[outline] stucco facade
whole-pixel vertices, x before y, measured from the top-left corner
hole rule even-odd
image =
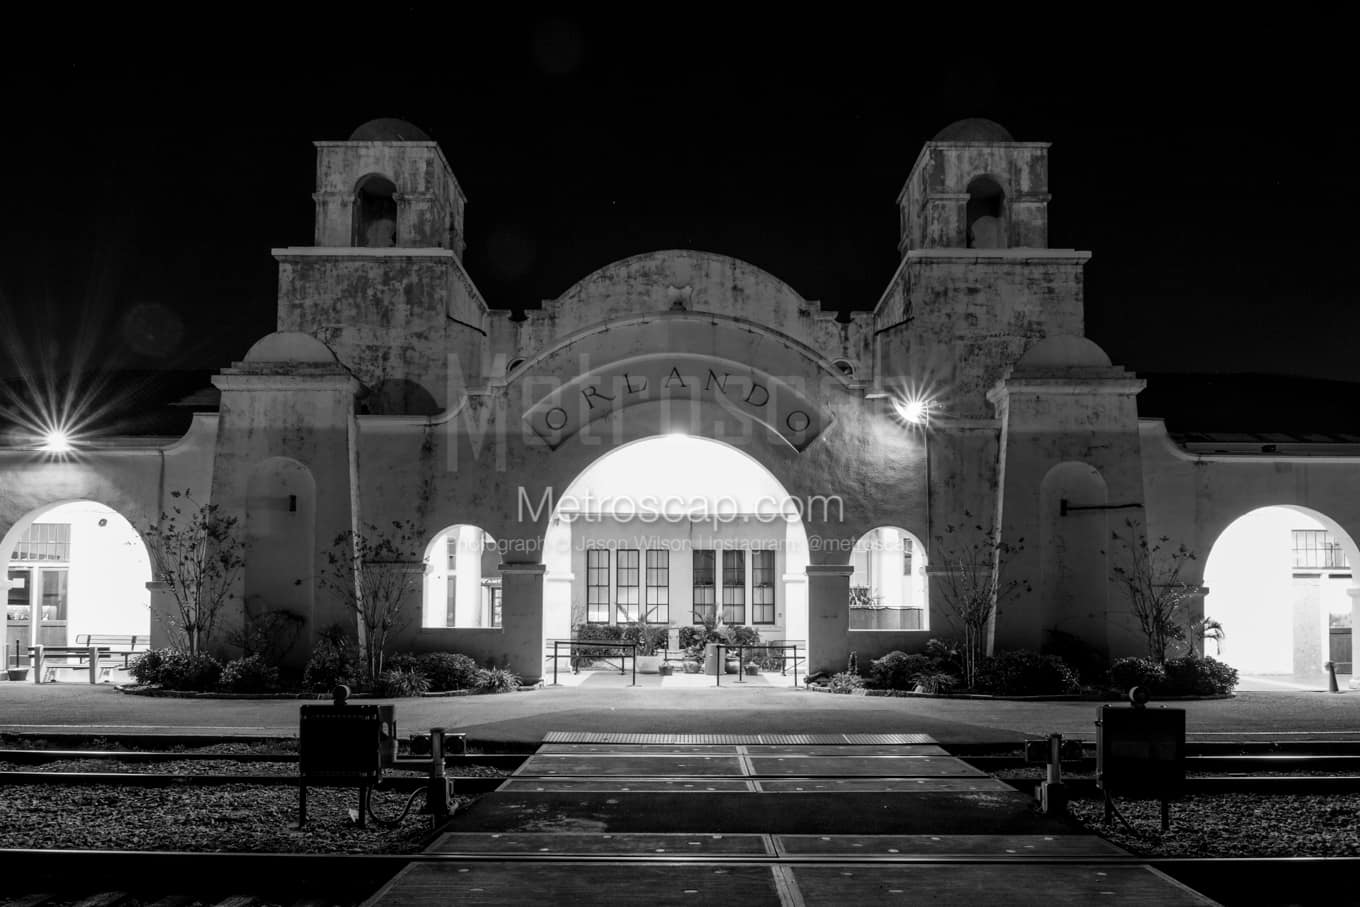
[[[107,503],[141,528],[166,509],[169,490],[189,488],[241,520],[249,559],[229,623],[239,627],[271,608],[297,614],[304,628],[288,658],[300,664],[320,630],[355,620],[322,579],[334,539],[347,530],[411,520],[427,544],[454,526],[478,527],[495,540],[501,560],[477,575],[499,573],[500,626],[438,625],[442,607],[415,600],[397,649],[462,651],[533,679],[543,672],[544,637],[562,635],[563,595],[575,624],[588,572],[581,543],[559,571],[544,554],[554,509],[524,505],[561,496],[589,467],[632,443],[677,434],[715,441],[740,454],[791,501],[836,503],[800,509],[795,528],[806,545],[797,558],[778,552],[778,638],[807,640],[812,669],[841,670],[852,650],[862,661],[955,632],[945,602],[932,590],[939,539],[993,525],[1019,549],[1002,568],[1025,589],[1003,603],[994,621],[994,646],[1039,648],[1059,629],[1117,656],[1141,651],[1105,540],[1126,516],[1206,553],[1226,524],[1257,505],[1294,503],[1326,515],[1349,542],[1360,527],[1360,462],[1354,451],[1200,454],[1176,447],[1158,422],[1140,421],[1135,399],[1143,384],[1083,337],[1083,269],[1090,253],[1047,248],[1048,145],[1016,142],[995,123],[962,120],[925,145],[901,190],[901,264],[874,309],[841,320],[772,275],[730,256],[687,250],[659,251],[608,264],[519,320],[483,299],[461,262],[466,199],[441,149],[408,124],[378,120],[344,142],[318,142],[315,245],[274,250],[279,266],[277,330],[218,374],[219,412],[200,414],[183,439],[111,442],[58,459],[37,449],[0,450],[0,553],[7,553],[43,508],[73,499]],[[924,613],[921,630],[851,630],[849,602],[854,544],[877,527],[896,527],[920,542],[911,571]],[[671,623],[687,623],[692,571],[677,563],[670,595]],[[894,402],[928,397],[931,418],[923,425],[906,422]],[[790,536],[782,522],[745,535],[778,546]],[[167,606],[152,589],[153,635]],[[697,534],[670,526],[678,551]],[[650,477],[663,496],[675,475]],[[570,530],[573,544],[601,533]],[[424,598],[443,593],[427,579]]]

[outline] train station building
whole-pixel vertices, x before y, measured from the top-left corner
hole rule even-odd
[[[323,579],[335,538],[347,530],[411,521],[423,545],[409,566],[424,580],[396,649],[460,651],[532,679],[543,675],[545,643],[588,623],[749,624],[765,639],[805,642],[812,669],[842,670],[852,651],[861,661],[958,633],[942,588],[953,550],[993,526],[1011,550],[1000,569],[1018,588],[996,611],[992,647],[1041,649],[1063,633],[1112,656],[1146,651],[1115,570],[1121,556],[1111,537],[1128,527],[1193,549],[1194,612],[1224,625],[1220,657],[1246,672],[1300,673],[1349,658],[1360,513],[1360,441],[1349,436],[1179,437],[1138,409],[1145,383],[1084,336],[1083,272],[1091,252],[1048,247],[1049,144],[1017,140],[990,120],[963,120],[944,129],[903,166],[897,265],[880,298],[843,320],[768,272],[723,254],[667,249],[606,264],[520,319],[482,296],[463,264],[466,198],[442,148],[413,125],[378,119],[343,141],[318,141],[312,244],[278,249],[277,328],[214,374],[214,401],[180,437],[101,438],[59,454],[35,437],[0,450],[0,555],[9,560],[6,653],[34,644],[73,644],[79,634],[142,633],[164,644],[171,607],[138,535],[184,490],[239,519],[247,558],[226,624],[239,627],[275,611],[296,615],[303,629],[287,659],[300,665],[320,631],[355,619]]]

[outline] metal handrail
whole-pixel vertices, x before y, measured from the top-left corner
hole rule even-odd
[[[553,640],[553,685],[558,685],[558,661],[561,656],[558,649],[562,645],[572,646],[567,655],[568,658],[580,657],[574,654],[575,647],[590,648],[610,648],[619,650],[620,664],[620,674],[627,674],[626,663],[631,656],[632,666],[632,685],[636,686],[638,642],[620,641],[605,641],[571,639],[567,640]]]
[[[747,649],[780,650],[793,650],[793,656],[780,656],[793,662],[794,686],[797,689],[798,679],[798,663],[801,657],[798,653],[799,646],[795,644],[785,645],[755,644],[734,644],[716,643],[719,663],[715,672],[715,685],[720,686],[720,679],[724,671],[722,667],[724,659],[722,654],[724,650],[736,649],[738,660],[738,683],[744,683],[744,670],[745,660],[742,653]]]

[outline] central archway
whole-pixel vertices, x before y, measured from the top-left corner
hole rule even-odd
[[[808,631],[806,571],[809,545],[799,506],[766,466],[726,443],[706,438],[673,434],[640,439],[605,453],[581,472],[556,501],[544,542],[544,638],[565,640],[589,624],[631,624],[643,620],[653,627],[675,629],[702,624],[705,619],[756,629],[763,641],[807,641]]]

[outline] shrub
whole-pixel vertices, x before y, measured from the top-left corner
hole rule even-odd
[[[909,654],[899,651],[893,651],[871,662],[869,677],[875,686],[882,689],[907,690],[915,688],[917,675],[936,670],[936,665],[929,656],[918,654]]]
[[[731,645],[753,646],[761,643],[759,632],[756,628],[749,626],[727,626],[724,642]]]
[[[481,693],[489,693],[512,692],[518,689],[520,685],[519,677],[505,668],[490,668],[477,671],[475,689]]]
[[[1056,655],[1075,670],[1081,683],[1090,686],[1100,686],[1105,680],[1109,671],[1109,662],[1105,655],[1094,646],[1077,636],[1057,629],[1049,629],[1047,641],[1041,650],[1043,654]]]
[[[864,686],[864,680],[856,674],[845,672],[832,675],[829,684],[829,688],[832,693],[847,694]]]
[[[924,654],[931,660],[935,670],[962,676],[963,670],[963,659],[962,654],[956,643],[943,641],[932,637],[926,644]]]
[[[223,669],[221,663],[211,655],[205,654],[192,655],[172,652],[166,655],[160,670],[158,682],[163,688],[182,691],[207,691],[216,687]]]
[[[952,692],[961,685],[961,679],[956,675],[944,672],[927,671],[914,676],[915,686],[921,692],[936,694]]]
[[[1061,658],[1051,655],[1044,656],[1028,650],[1017,650],[997,654],[983,659],[978,668],[975,687],[978,691],[1003,695],[1053,695],[1073,692],[1080,687],[1076,674]]]
[[[573,636],[579,640],[623,641],[625,628],[616,625],[584,623],[576,626]],[[578,647],[574,654],[579,657],[588,658],[601,658],[618,655],[618,651],[607,648],[583,647]]]
[[[129,670],[131,674],[138,683],[147,685],[161,684],[162,673],[167,659],[177,654],[173,649],[165,648],[146,652],[132,664]]]
[[[386,669],[380,674],[374,687],[375,694],[384,697],[412,697],[430,691],[430,680],[418,670]]]
[[[342,627],[332,626],[321,632],[304,670],[302,682],[305,689],[328,692],[341,683],[354,687],[362,675],[357,644]]]
[[[279,669],[265,660],[264,656],[257,654],[229,661],[222,669],[218,685],[227,692],[249,693],[269,692],[279,688]]]
[[[623,641],[639,642],[638,655],[649,655],[667,649],[668,641],[667,626],[651,626],[639,623],[635,623],[622,628],[621,637]]]
[[[418,656],[416,669],[429,678],[430,689],[441,691],[469,689],[475,686],[478,669],[476,662],[470,657],[459,653],[443,652],[431,652]]]
[[[1127,691],[1136,686],[1141,687],[1149,693],[1159,693],[1165,690],[1167,683],[1167,674],[1163,665],[1154,660],[1144,657],[1124,657],[1116,660],[1111,666],[1109,673],[1112,686],[1121,691]]]
[[[1165,663],[1166,695],[1220,695],[1232,692],[1238,680],[1237,670],[1210,657],[1189,655],[1169,660]]]

